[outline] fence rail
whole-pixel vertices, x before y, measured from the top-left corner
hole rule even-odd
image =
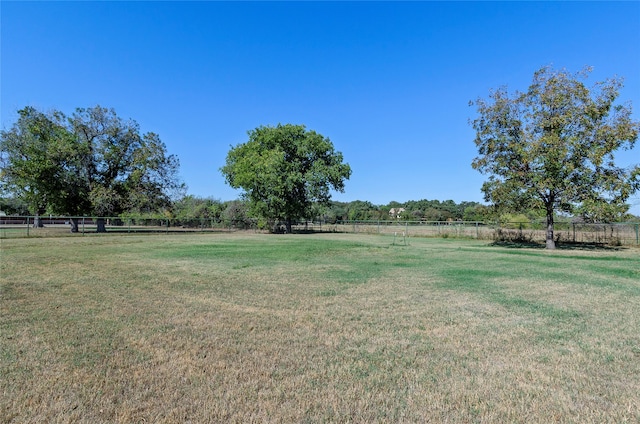
[[[33,237],[51,237],[67,235],[71,235],[72,221],[77,222],[77,233],[84,235],[98,232],[100,228],[107,233],[165,233],[217,231],[230,231],[242,229],[249,229],[254,227],[251,222],[229,221],[222,221],[211,219],[182,219],[150,218],[92,217],[66,217],[2,216],[0,220],[0,238]]]
[[[202,219],[95,217],[64,217],[2,216],[0,220],[0,238],[31,237],[52,237],[70,234],[72,220],[77,221],[79,234],[96,233],[101,226],[106,233],[178,233],[211,232],[243,230],[257,230],[256,222],[250,220],[236,221],[222,221],[214,219]],[[379,221],[340,221],[333,223],[318,221],[299,222],[291,228],[295,231],[365,233],[407,237],[448,237],[540,243],[546,239],[545,223],[541,222],[528,222],[506,223],[418,221],[381,220]],[[554,237],[558,243],[578,243],[620,245],[640,245],[640,223],[618,223],[598,224],[571,222],[557,222],[555,226]]]
[[[546,224],[542,222],[523,223],[519,222],[494,223],[476,222],[407,221],[350,221],[333,225],[333,230],[341,232],[370,233],[409,237],[437,237],[446,238],[450,237],[519,242],[544,243],[546,236]],[[554,228],[554,239],[559,243],[574,243],[620,245],[640,245],[640,223],[612,223],[602,224],[570,222],[556,222]]]

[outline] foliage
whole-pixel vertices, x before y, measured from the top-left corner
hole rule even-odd
[[[2,131],[0,141],[2,184],[2,190],[27,203],[33,213],[47,212],[75,216],[86,214],[102,216],[111,216],[125,212],[147,213],[168,208],[172,197],[185,189],[177,175],[179,164],[176,156],[166,154],[166,148],[156,133],[140,134],[139,125],[134,121],[124,121],[116,115],[115,110],[97,107],[78,110],[69,118],[57,110],[46,114],[29,106],[19,111],[19,118],[9,131]]]
[[[499,220],[502,225],[506,228],[516,228],[525,229],[529,228],[531,222],[530,218],[526,215],[522,213],[506,213],[501,215]]]
[[[479,222],[483,221],[490,220],[491,216],[490,208],[484,205],[476,204],[472,206],[466,206],[463,212],[463,221],[474,221]]]
[[[348,203],[334,201],[330,201],[329,204],[324,206],[324,210],[322,212],[322,219],[327,222],[333,224],[347,219]]]
[[[91,213],[101,216],[117,214],[123,211],[149,212],[161,210],[170,206],[171,197],[179,193],[185,186],[179,182],[177,174],[180,163],[175,155],[166,155],[166,147],[157,134],[153,133],[140,134],[139,126],[134,120],[124,121],[118,117],[113,109],[98,107],[88,109],[78,109],[70,120],[74,133],[78,138],[83,148],[81,152],[82,166],[80,170],[84,176],[82,183],[89,192],[91,203]]]
[[[472,167],[490,176],[482,188],[486,200],[507,211],[517,212],[538,209],[545,210],[547,225],[547,248],[554,248],[553,226],[555,212],[579,213],[595,221],[611,221],[628,210],[625,202],[631,194],[640,188],[640,166],[634,166],[627,169],[618,167],[614,160],[614,154],[618,149],[631,149],[637,139],[640,124],[631,119],[631,105],[613,105],[623,82],[618,79],[610,79],[597,84],[590,90],[583,82],[590,71],[575,75],[545,67],[536,72],[527,92],[509,95],[505,87],[492,91],[488,100],[480,99],[476,101],[479,117],[471,122],[476,134],[475,141],[479,154],[473,161]]]
[[[180,219],[214,219],[217,221],[221,220],[225,205],[219,200],[211,198],[203,198],[191,195],[187,195],[173,203],[172,209],[174,217]]]
[[[237,228],[250,228],[252,224],[252,221],[248,214],[249,210],[248,202],[241,200],[235,200],[226,203],[226,207],[222,214],[223,219],[226,224],[234,226]]]
[[[11,215],[24,216],[29,215],[29,210],[28,206],[25,202],[20,199],[13,197],[0,198],[0,211],[7,215]]]
[[[349,202],[346,207],[347,211],[347,218],[350,220],[376,220],[381,218],[380,209],[368,201],[354,200],[356,201]]]
[[[330,190],[344,191],[344,183],[351,173],[350,165],[343,163],[342,153],[336,152],[329,139],[311,130],[307,130],[303,125],[279,125],[275,127],[261,126],[248,132],[249,140],[232,148],[228,153],[225,166],[220,169],[230,187],[244,189],[252,215],[272,221],[285,220],[289,231],[293,220],[299,218],[310,218],[314,202],[326,205],[330,198]]]
[[[63,208],[68,199],[77,200],[75,186],[69,188],[68,181],[73,180],[74,152],[77,148],[73,135],[67,130],[65,116],[57,111],[46,115],[30,106],[19,111],[19,118],[9,131],[2,131],[0,135],[0,182],[2,191],[25,203],[32,214],[41,215],[49,208],[55,210]]]
[[[451,200],[443,201],[422,199],[417,201],[409,201],[402,203],[393,200],[386,205],[375,205],[368,201],[357,200],[350,202],[339,202],[333,201],[325,208],[323,216],[326,221],[333,223],[343,220],[385,220],[398,219],[389,214],[390,210],[401,208],[406,210],[400,214],[400,220],[421,221],[438,221],[455,220],[482,221],[488,219],[487,207],[476,202],[464,201],[458,204]],[[477,214],[470,214],[474,210],[478,210]]]

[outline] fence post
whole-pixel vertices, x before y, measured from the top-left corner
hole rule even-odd
[[[27,222],[26,220],[27,226],[27,235],[28,237],[30,235],[29,231],[30,233],[30,221],[29,223],[30,217],[27,217]]]
[[[636,244],[640,244],[639,235],[639,230],[640,224],[636,223],[635,226],[636,240]]]

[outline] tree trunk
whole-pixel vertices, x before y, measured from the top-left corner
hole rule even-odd
[[[547,228],[546,229],[546,249],[555,249],[556,247],[554,237],[554,223],[553,208],[547,208],[546,217]]]
[[[292,220],[291,218],[287,218],[286,221],[286,230],[287,234],[291,234],[292,230]]]
[[[44,226],[42,219],[39,214],[34,215],[33,228],[43,228]]]
[[[71,233],[78,233],[79,231],[79,218],[70,218],[70,229]]]
[[[108,232],[106,230],[105,222],[104,218],[97,218],[96,222],[97,226],[97,232],[100,233],[104,233]]]

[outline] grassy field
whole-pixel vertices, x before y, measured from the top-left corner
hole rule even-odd
[[[364,422],[537,422],[616,423],[640,421],[640,253],[639,249],[561,250],[550,252],[539,249],[489,245],[486,241],[411,238],[408,245],[394,245],[391,237],[349,234],[267,235],[239,234],[100,236],[0,240],[0,423],[73,422]]]

